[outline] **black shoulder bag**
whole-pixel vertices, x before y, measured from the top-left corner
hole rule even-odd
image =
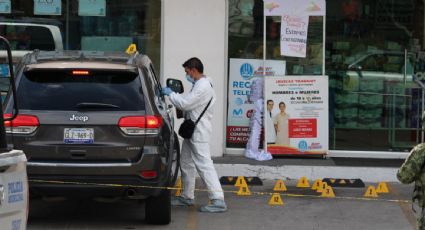
[[[186,139],[190,139],[193,135],[195,128],[197,124],[206,111],[210,104],[212,100],[213,99],[211,99],[203,111],[200,115],[198,119],[194,122],[189,118],[190,119],[185,119],[183,123],[181,125],[178,131],[179,135],[184,138]]]

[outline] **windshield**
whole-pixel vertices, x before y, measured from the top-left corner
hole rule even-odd
[[[100,110],[115,111],[119,110],[132,111],[144,110],[144,102],[141,87],[141,82],[136,73],[126,72],[90,72],[89,75],[73,75],[71,70],[62,71],[46,71],[26,72],[22,77],[19,83],[17,92],[19,109],[28,110],[62,110],[67,111],[90,110]]]

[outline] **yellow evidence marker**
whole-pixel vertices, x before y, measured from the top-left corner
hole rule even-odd
[[[182,182],[181,177],[179,177],[175,186],[175,188],[179,188],[176,190],[175,196],[180,196],[182,192]]]
[[[329,187],[328,186],[327,182],[322,182],[320,187],[316,190],[316,192],[321,193],[327,188],[325,187]]]
[[[298,182],[296,187],[301,188],[308,188],[310,187],[308,179],[305,177],[301,177],[299,181]]]
[[[268,203],[270,205],[284,205],[283,201],[279,193],[273,193],[272,197],[271,198]]]
[[[131,55],[132,54],[136,53],[137,51],[136,43],[135,45],[134,43],[130,45],[129,46],[126,51],[126,53]]]
[[[247,187],[247,184],[243,176],[238,176],[238,177],[234,186],[238,187],[245,186]]]
[[[387,184],[384,182],[380,182],[377,187],[376,192],[379,193],[389,193],[389,190]]]
[[[273,191],[287,191],[287,189],[283,181],[284,180],[279,179],[275,185]]]
[[[312,190],[316,190],[320,188],[321,188],[323,181],[322,183],[322,179],[318,179],[316,180],[315,180],[312,187],[311,188]]]
[[[240,188],[238,192],[237,191],[237,195],[242,196],[250,196],[251,194],[251,193],[247,185],[243,185],[245,186],[240,186]]]
[[[366,194],[365,192],[364,197],[378,197],[378,195],[376,191],[374,186],[369,186],[367,189]]]
[[[322,197],[328,197],[330,198],[335,197],[334,191],[333,190],[331,186],[328,186],[324,189],[323,190],[321,196]]]

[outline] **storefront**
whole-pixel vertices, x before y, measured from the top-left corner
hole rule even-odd
[[[421,121],[423,89],[420,82],[415,81],[414,74],[422,76],[424,33],[424,5],[422,1],[407,1],[397,2],[385,0],[374,1],[360,0],[326,0],[325,39],[325,57],[321,56],[323,52],[322,36],[323,24],[322,17],[310,16],[308,32],[307,53],[306,58],[296,58],[281,56],[279,46],[281,17],[266,17],[267,60],[283,60],[286,64],[285,68],[286,76],[303,75],[322,75],[322,59],[325,63],[325,73],[329,78],[329,151],[354,156],[358,154],[370,153],[371,156],[377,153],[406,152],[423,140]],[[234,60],[244,60],[248,62],[253,59],[262,60],[263,28],[263,1],[249,0],[241,1],[229,1],[229,63],[231,70]],[[247,135],[242,132],[234,132],[228,129],[226,147],[232,152],[239,152],[235,149],[244,147]],[[234,117],[246,113],[244,111],[237,113],[238,104],[228,100],[229,109],[236,112],[228,112],[228,121],[232,121]],[[229,98],[233,98],[232,90],[229,90]],[[228,88],[232,88],[231,81]]]
[[[284,67],[276,67],[283,75],[290,76],[308,75],[313,76],[328,75],[329,109],[329,149],[331,153],[368,156],[377,153],[399,153],[406,152],[423,139],[421,122],[423,89],[413,77],[414,73],[419,78],[425,77],[424,46],[424,3],[418,0],[406,1],[374,0],[326,0],[326,16],[309,16],[306,58],[300,58],[282,56],[279,49],[281,17],[270,16],[266,18],[266,60],[284,63]],[[163,80],[172,77],[184,80],[181,64],[190,57],[197,56],[204,62],[206,74],[213,79],[217,97],[211,147],[212,155],[234,154],[241,155],[245,146],[247,129],[251,109],[245,99],[249,91],[249,84],[234,84],[231,74],[232,69],[238,69],[237,63],[262,61],[263,55],[263,0],[228,0],[224,1],[210,0],[161,0],[136,1],[124,0],[48,0],[25,1],[21,0],[0,0],[0,21],[55,24],[60,27],[64,48],[103,51],[122,51],[131,43],[136,43],[139,49],[151,57]],[[239,122],[240,129],[228,131],[234,121]],[[186,90],[191,86],[185,83]],[[6,31],[11,33],[20,31]]]

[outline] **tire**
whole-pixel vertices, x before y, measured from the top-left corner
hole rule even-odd
[[[177,134],[175,132],[174,134],[174,150],[173,158],[171,162],[172,165],[170,171],[170,182],[169,186],[174,186],[176,182],[180,165],[180,146]]]
[[[150,197],[146,200],[145,207],[145,218],[146,222],[150,224],[161,225],[166,225],[170,223],[171,219],[171,195],[170,190],[163,190],[159,196],[155,197]]]

